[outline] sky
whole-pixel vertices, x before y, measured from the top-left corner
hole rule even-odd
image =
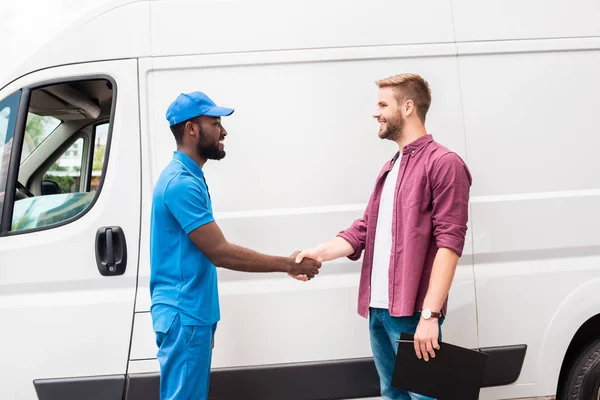
[[[106,0],[0,0],[0,83],[14,70],[36,51],[60,32],[68,27],[80,17],[99,5],[108,1]]]

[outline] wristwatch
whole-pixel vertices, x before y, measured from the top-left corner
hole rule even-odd
[[[431,318],[438,318],[442,317],[442,313],[440,312],[434,312],[429,309],[430,308],[426,308],[422,310],[421,315],[423,319],[428,320]]]

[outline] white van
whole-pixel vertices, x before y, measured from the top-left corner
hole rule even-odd
[[[404,72],[417,72],[430,82],[434,96],[426,127],[435,139],[463,156],[473,175],[468,237],[450,296],[448,317],[444,325],[444,341],[490,353],[480,399],[549,398],[590,400],[600,398],[600,34],[600,3],[596,0],[561,1],[475,0],[396,1],[392,0],[344,1],[208,0],[126,1],[105,5],[49,43],[0,86],[0,346],[0,399],[121,400],[158,399],[159,371],[149,309],[149,215],[153,185],[176,146],[164,115],[169,104],[179,93],[202,89],[218,103],[237,108],[226,121],[228,155],[223,161],[208,163],[205,170],[218,221],[230,241],[267,253],[287,255],[329,239],[361,215],[380,167],[396,152],[395,143],[378,140],[376,123],[370,116],[376,105],[377,79]],[[378,380],[371,356],[367,322],[356,314],[360,262],[345,260],[326,264],[317,279],[304,284],[281,274],[258,275],[219,270],[222,319],[217,330],[210,399],[343,399],[378,396]]]

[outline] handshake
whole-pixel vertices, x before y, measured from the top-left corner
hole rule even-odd
[[[296,251],[289,257],[293,259],[294,265],[289,269],[288,275],[293,278],[305,282],[315,277],[318,273],[323,261],[322,255],[318,247],[312,250],[300,251]]]
[[[355,250],[349,242],[338,236],[315,247],[314,249],[294,252],[288,259],[291,264],[287,270],[289,276],[300,281],[307,281],[313,278],[319,271],[322,262],[329,261],[343,257],[347,257],[355,253]]]

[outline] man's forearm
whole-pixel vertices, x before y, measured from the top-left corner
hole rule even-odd
[[[264,254],[239,246],[229,243],[225,243],[221,248],[217,249],[214,264],[218,267],[222,267],[228,269],[245,272],[289,272],[294,265],[294,259],[287,257],[272,256]]]
[[[428,308],[433,311],[439,312],[448,296],[452,283],[454,277],[459,256],[451,250],[444,248],[439,248],[435,258],[430,279],[428,291],[422,308]]]
[[[315,250],[319,253],[320,257],[320,261],[324,262],[333,260],[339,258],[348,256],[354,253],[354,250],[350,243],[344,239],[338,236],[316,247]]]

